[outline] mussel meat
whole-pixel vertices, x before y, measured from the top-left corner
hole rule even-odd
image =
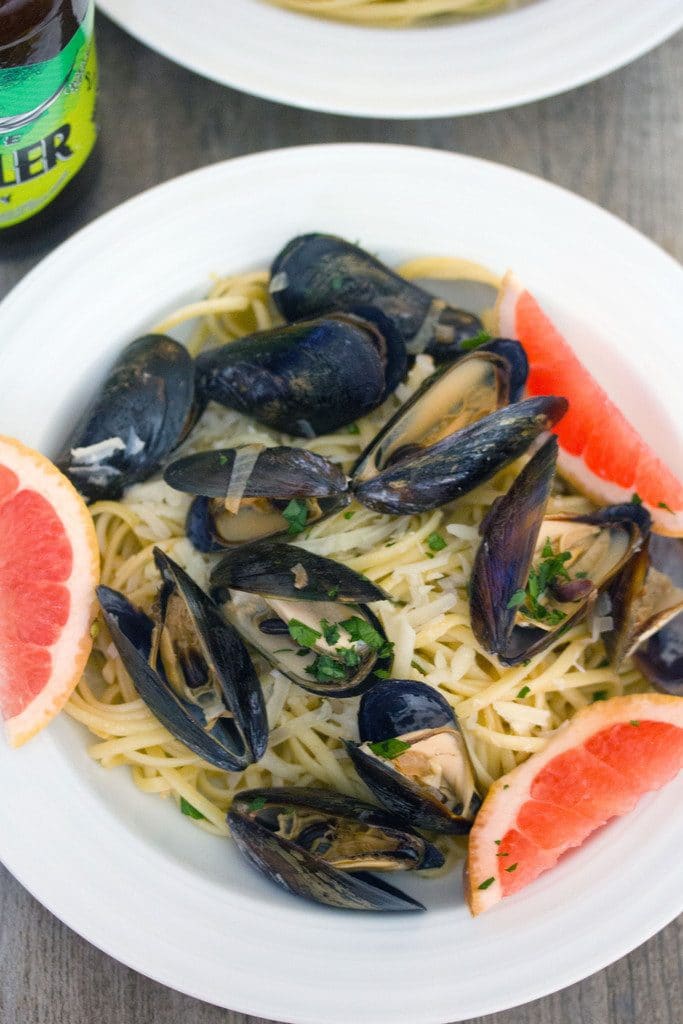
[[[422,904],[367,872],[372,871],[393,871],[434,868],[443,865],[443,856],[434,846],[396,821],[391,815],[370,805],[330,791],[302,788],[251,789],[238,794],[227,817],[231,833],[239,849],[255,868],[293,894],[341,909],[390,911],[423,910]]]
[[[561,397],[543,396],[524,400],[497,410],[423,448],[413,448],[375,475],[358,483],[352,482],[352,490],[357,500],[375,511],[401,515],[419,513],[437,508],[464,495],[493,476],[501,469],[522,455],[539,435],[546,431],[563,416],[567,408],[567,401]]]
[[[378,681],[391,665],[393,645],[388,642],[380,623],[365,602],[384,599],[386,595],[370,581],[335,562],[299,549],[273,543],[237,549],[218,563],[211,576],[212,592],[220,603],[223,613],[245,639],[277,669],[308,691],[324,696],[347,697],[364,692]]]
[[[327,317],[272,328],[205,352],[197,358],[198,388],[204,397],[246,414],[274,429],[293,435],[309,437],[332,432],[376,408],[389,393],[387,373],[389,350],[387,340],[375,325],[358,317],[336,313]]]
[[[159,549],[154,548],[154,558],[162,577],[162,586],[153,618],[134,606],[119,592],[103,586],[98,588],[98,597],[114,644],[139,694],[157,718],[173,735],[210,764],[228,771],[240,771],[263,756],[268,742],[268,726],[264,701],[259,681],[243,642],[234,628],[224,620],[215,604],[180,567]]]
[[[612,612],[614,631],[606,640],[616,668],[631,655],[639,669],[655,688],[669,694],[683,697],[683,543],[678,539],[653,534],[649,536],[648,544],[629,562],[615,582],[611,590]]]
[[[346,476],[326,459],[304,449],[284,447],[269,448],[254,444],[235,448],[201,452],[176,461],[166,468],[163,478],[171,487],[197,496],[188,513],[186,532],[195,547],[202,551],[216,551],[284,533],[294,536],[308,526],[344,507],[350,501]]]
[[[481,802],[466,744],[454,714],[445,698],[433,687],[411,680],[386,679],[362,697],[359,712],[360,744],[346,742],[347,750],[359,775],[381,803],[401,820],[409,822],[415,827],[451,834],[463,834],[469,832]]]
[[[651,520],[645,508],[635,504],[611,506],[583,516],[545,515],[557,463],[557,441],[553,436],[536,452],[505,495],[496,500],[480,527],[482,539],[476,555],[470,585],[470,604],[473,633],[483,648],[505,664],[515,665],[548,648],[558,636],[587,615],[592,609],[599,594],[605,590],[647,538]]]
[[[510,404],[513,374],[516,395],[523,387],[529,368],[522,346],[515,342],[501,342],[504,354],[497,350],[478,350],[439,370],[428,379],[385,425],[358,459],[351,472],[355,487],[376,476],[389,466],[418,453]]]
[[[199,411],[195,398],[195,377],[193,361],[185,347],[164,335],[147,335],[129,344],[109,372],[104,382],[74,428],[55,462],[83,496],[91,500],[119,498],[127,486],[148,478],[170,452],[180,444],[195,422]]]
[[[334,310],[353,312],[364,306],[370,319],[372,307],[388,318],[410,354],[427,351],[438,362],[451,360],[462,352],[462,342],[474,337],[482,331],[482,324],[477,316],[455,308],[399,275],[361,248],[333,235],[311,233],[292,239],[274,260],[271,271],[271,294],[282,315],[289,321],[318,316]]]

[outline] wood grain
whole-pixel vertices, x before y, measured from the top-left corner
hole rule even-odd
[[[409,122],[366,121],[300,111],[254,99],[200,79],[145,49],[101,17],[98,23],[101,76],[99,181],[78,207],[38,237],[10,241],[0,236],[0,298],[46,253],[89,220],[145,188],[206,163],[241,154],[307,142],[387,141],[465,152],[514,166],[556,182],[606,207],[683,261],[683,35],[678,36],[630,67],[572,93],[510,111],[468,118]],[[257,1024],[256,1019],[211,1007],[165,988],[120,965],[86,943],[44,910],[7,872],[0,868],[0,1024],[214,1024]],[[683,1020],[683,922],[681,918],[622,961],[569,989],[526,1006],[485,1018],[487,1024],[681,1024]],[[584,942],[595,941],[589,929]]]

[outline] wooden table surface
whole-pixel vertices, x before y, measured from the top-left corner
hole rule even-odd
[[[207,82],[155,55],[100,16],[98,30],[101,71],[101,167],[97,185],[80,205],[38,239],[17,241],[0,238],[0,299],[41,257],[80,226],[143,189],[201,165],[232,156],[306,142],[368,141],[414,144],[467,153],[517,167],[561,184],[614,212],[683,262],[683,34],[627,68],[567,95],[506,112],[460,119],[386,122],[309,113],[258,100]],[[253,1018],[211,1007],[158,985],[102,954],[53,918],[0,866],[0,1023],[45,1024],[256,1024]],[[489,1024],[681,1024],[683,1020],[683,917],[623,960],[565,991],[520,1008],[485,1018]]]

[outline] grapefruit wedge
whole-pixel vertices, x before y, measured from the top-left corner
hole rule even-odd
[[[96,534],[88,509],[69,481],[43,456],[12,439],[0,436],[0,709],[11,745],[18,746],[27,741],[62,708],[81,676],[92,645],[91,628],[96,613],[95,590],[99,575],[99,554]]]
[[[496,308],[496,330],[500,336],[520,339],[531,365],[526,389],[530,396],[549,394],[562,395],[570,401],[566,416],[553,428],[559,439],[558,469],[576,488],[599,504],[628,503],[635,493],[651,512],[655,531],[673,536],[683,536],[683,484],[647,444],[577,357],[570,344],[559,332],[530,293],[524,289],[514,274],[508,272],[503,281]]]
[[[470,834],[465,879],[466,898],[474,916],[521,889],[554,865],[564,852],[583,843],[590,834],[612,818],[629,812],[644,793],[658,789],[674,778],[683,766],[683,698],[647,693],[597,702],[582,710],[554,733],[546,748],[497,781],[486,796]]]

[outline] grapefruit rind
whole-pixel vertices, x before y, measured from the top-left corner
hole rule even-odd
[[[583,377],[589,380],[595,389],[595,395],[581,395],[582,399],[598,405],[603,401],[615,417],[622,421],[626,432],[630,432],[637,441],[633,470],[633,486],[622,486],[593,471],[583,457],[585,452],[573,453],[567,450],[560,439],[558,470],[563,477],[577,489],[599,505],[608,504],[629,503],[638,487],[637,478],[642,466],[637,456],[644,457],[646,461],[654,458],[660,467],[662,474],[669,478],[673,475],[655,456],[651,448],[645,444],[629,422],[609,398],[601,386],[583,365],[565,338],[557,355],[560,362],[567,361],[569,357],[580,364]],[[499,336],[518,338],[524,347],[525,338],[518,336],[517,307],[526,290],[514,273],[509,270],[504,277],[494,312],[494,322]],[[677,503],[670,498],[669,502],[643,502],[652,516],[655,532],[671,536],[683,536],[683,509],[675,507]],[[550,371],[549,390],[555,394],[563,394],[569,399],[571,412],[573,380],[567,380],[564,390],[562,380]],[[676,481],[679,495],[682,486]],[[532,371],[534,367],[533,357],[530,356]]]
[[[546,765],[563,753],[579,748],[592,737],[614,725],[657,722],[675,726],[683,730],[683,698],[663,694],[647,693],[620,697],[595,703],[583,709],[557,729],[544,750],[531,756],[528,760],[499,779],[492,785],[477,816],[469,837],[468,854],[464,878],[465,894],[471,913],[475,916],[491,908],[504,897],[500,879],[505,866],[497,856],[498,848],[497,841],[518,825],[518,813],[530,797],[533,782]],[[555,864],[558,856],[552,856],[542,870],[546,870]]]
[[[19,480],[19,489],[35,490],[51,505],[61,520],[72,548],[73,563],[70,576],[66,582],[70,597],[68,618],[55,644],[48,649],[52,660],[52,671],[48,683],[21,712],[6,721],[5,726],[10,746],[17,747],[25,743],[48,723],[64,706],[81,677],[92,647],[91,628],[97,613],[95,589],[99,579],[100,565],[99,547],[93,522],[86,505],[71,483],[48,459],[14,439],[0,436],[0,464],[15,473]]]

